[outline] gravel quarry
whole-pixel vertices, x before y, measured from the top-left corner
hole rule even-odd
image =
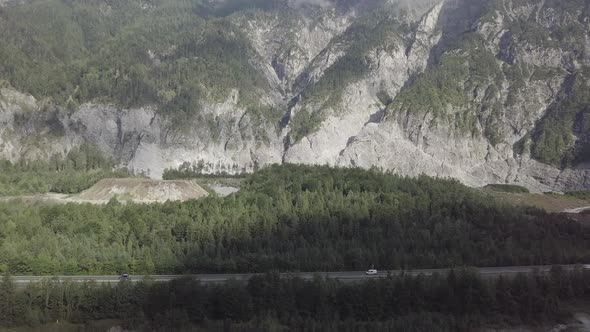
[[[75,198],[82,201],[94,201],[100,203],[105,203],[115,197],[120,200],[125,201],[131,201],[141,203],[150,203],[170,201],[185,201],[193,199],[197,199],[208,196],[208,192],[206,191],[195,182],[187,180],[158,180],[148,179],[122,178],[120,179],[104,179],[99,181],[95,185],[79,194]]]
[[[159,203],[169,201],[184,201],[206,197],[210,194],[195,181],[187,180],[158,180],[138,178],[102,179],[90,188],[76,195],[71,195],[51,193],[36,195],[8,197],[0,198],[4,201],[19,199],[24,201],[54,203],[55,204],[78,203],[105,204],[114,198],[122,202],[147,203]]]

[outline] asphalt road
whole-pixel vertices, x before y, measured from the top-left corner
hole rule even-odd
[[[586,206],[584,207],[577,208],[571,209],[567,209],[562,212],[569,213],[580,213],[587,210],[590,210],[590,206]]]
[[[311,279],[318,275],[324,277],[337,279],[343,282],[358,282],[376,278],[387,277],[388,274],[395,275],[405,274],[411,276],[416,276],[420,275],[429,276],[437,273],[445,276],[451,269],[419,269],[417,270],[401,270],[379,271],[377,275],[368,275],[363,271],[331,272],[280,273],[283,276],[293,276],[305,279]],[[165,282],[185,277],[191,277],[199,280],[203,283],[222,283],[231,280],[244,281],[257,274],[199,274],[195,275],[155,275],[151,276],[135,275],[130,275],[129,282],[138,282],[146,279],[158,282]],[[92,281],[98,283],[116,283],[120,282],[119,276],[13,276],[12,278],[15,285],[23,287],[32,282],[40,282],[44,280],[57,280],[63,282],[85,282]],[[551,270],[552,266],[522,266],[474,268],[484,278],[495,278],[501,276],[514,276],[520,273],[528,274],[537,272],[540,273],[547,273]],[[590,268],[590,265],[560,265],[566,271],[570,271],[576,268]]]

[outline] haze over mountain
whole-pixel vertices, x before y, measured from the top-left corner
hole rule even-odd
[[[14,161],[48,159],[88,142],[115,159],[118,164],[159,177],[164,169],[190,162],[204,172],[249,172],[262,165],[274,163],[301,163],[384,168],[405,175],[427,175],[456,178],[469,185],[480,186],[489,183],[515,183],[538,191],[590,189],[590,2],[582,0],[403,0],[305,0],[199,1],[177,0],[124,1],[80,0],[41,0],[37,1],[0,1],[0,157]]]

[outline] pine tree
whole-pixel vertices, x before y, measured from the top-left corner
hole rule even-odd
[[[2,278],[0,285],[0,324],[6,326],[12,326],[18,321],[18,317],[16,317],[16,308],[17,304],[16,293],[16,287],[13,282],[11,278],[7,273]]]

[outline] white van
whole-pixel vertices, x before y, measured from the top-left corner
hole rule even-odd
[[[378,274],[378,271],[375,269],[370,269],[365,272],[368,275],[374,275]]]

